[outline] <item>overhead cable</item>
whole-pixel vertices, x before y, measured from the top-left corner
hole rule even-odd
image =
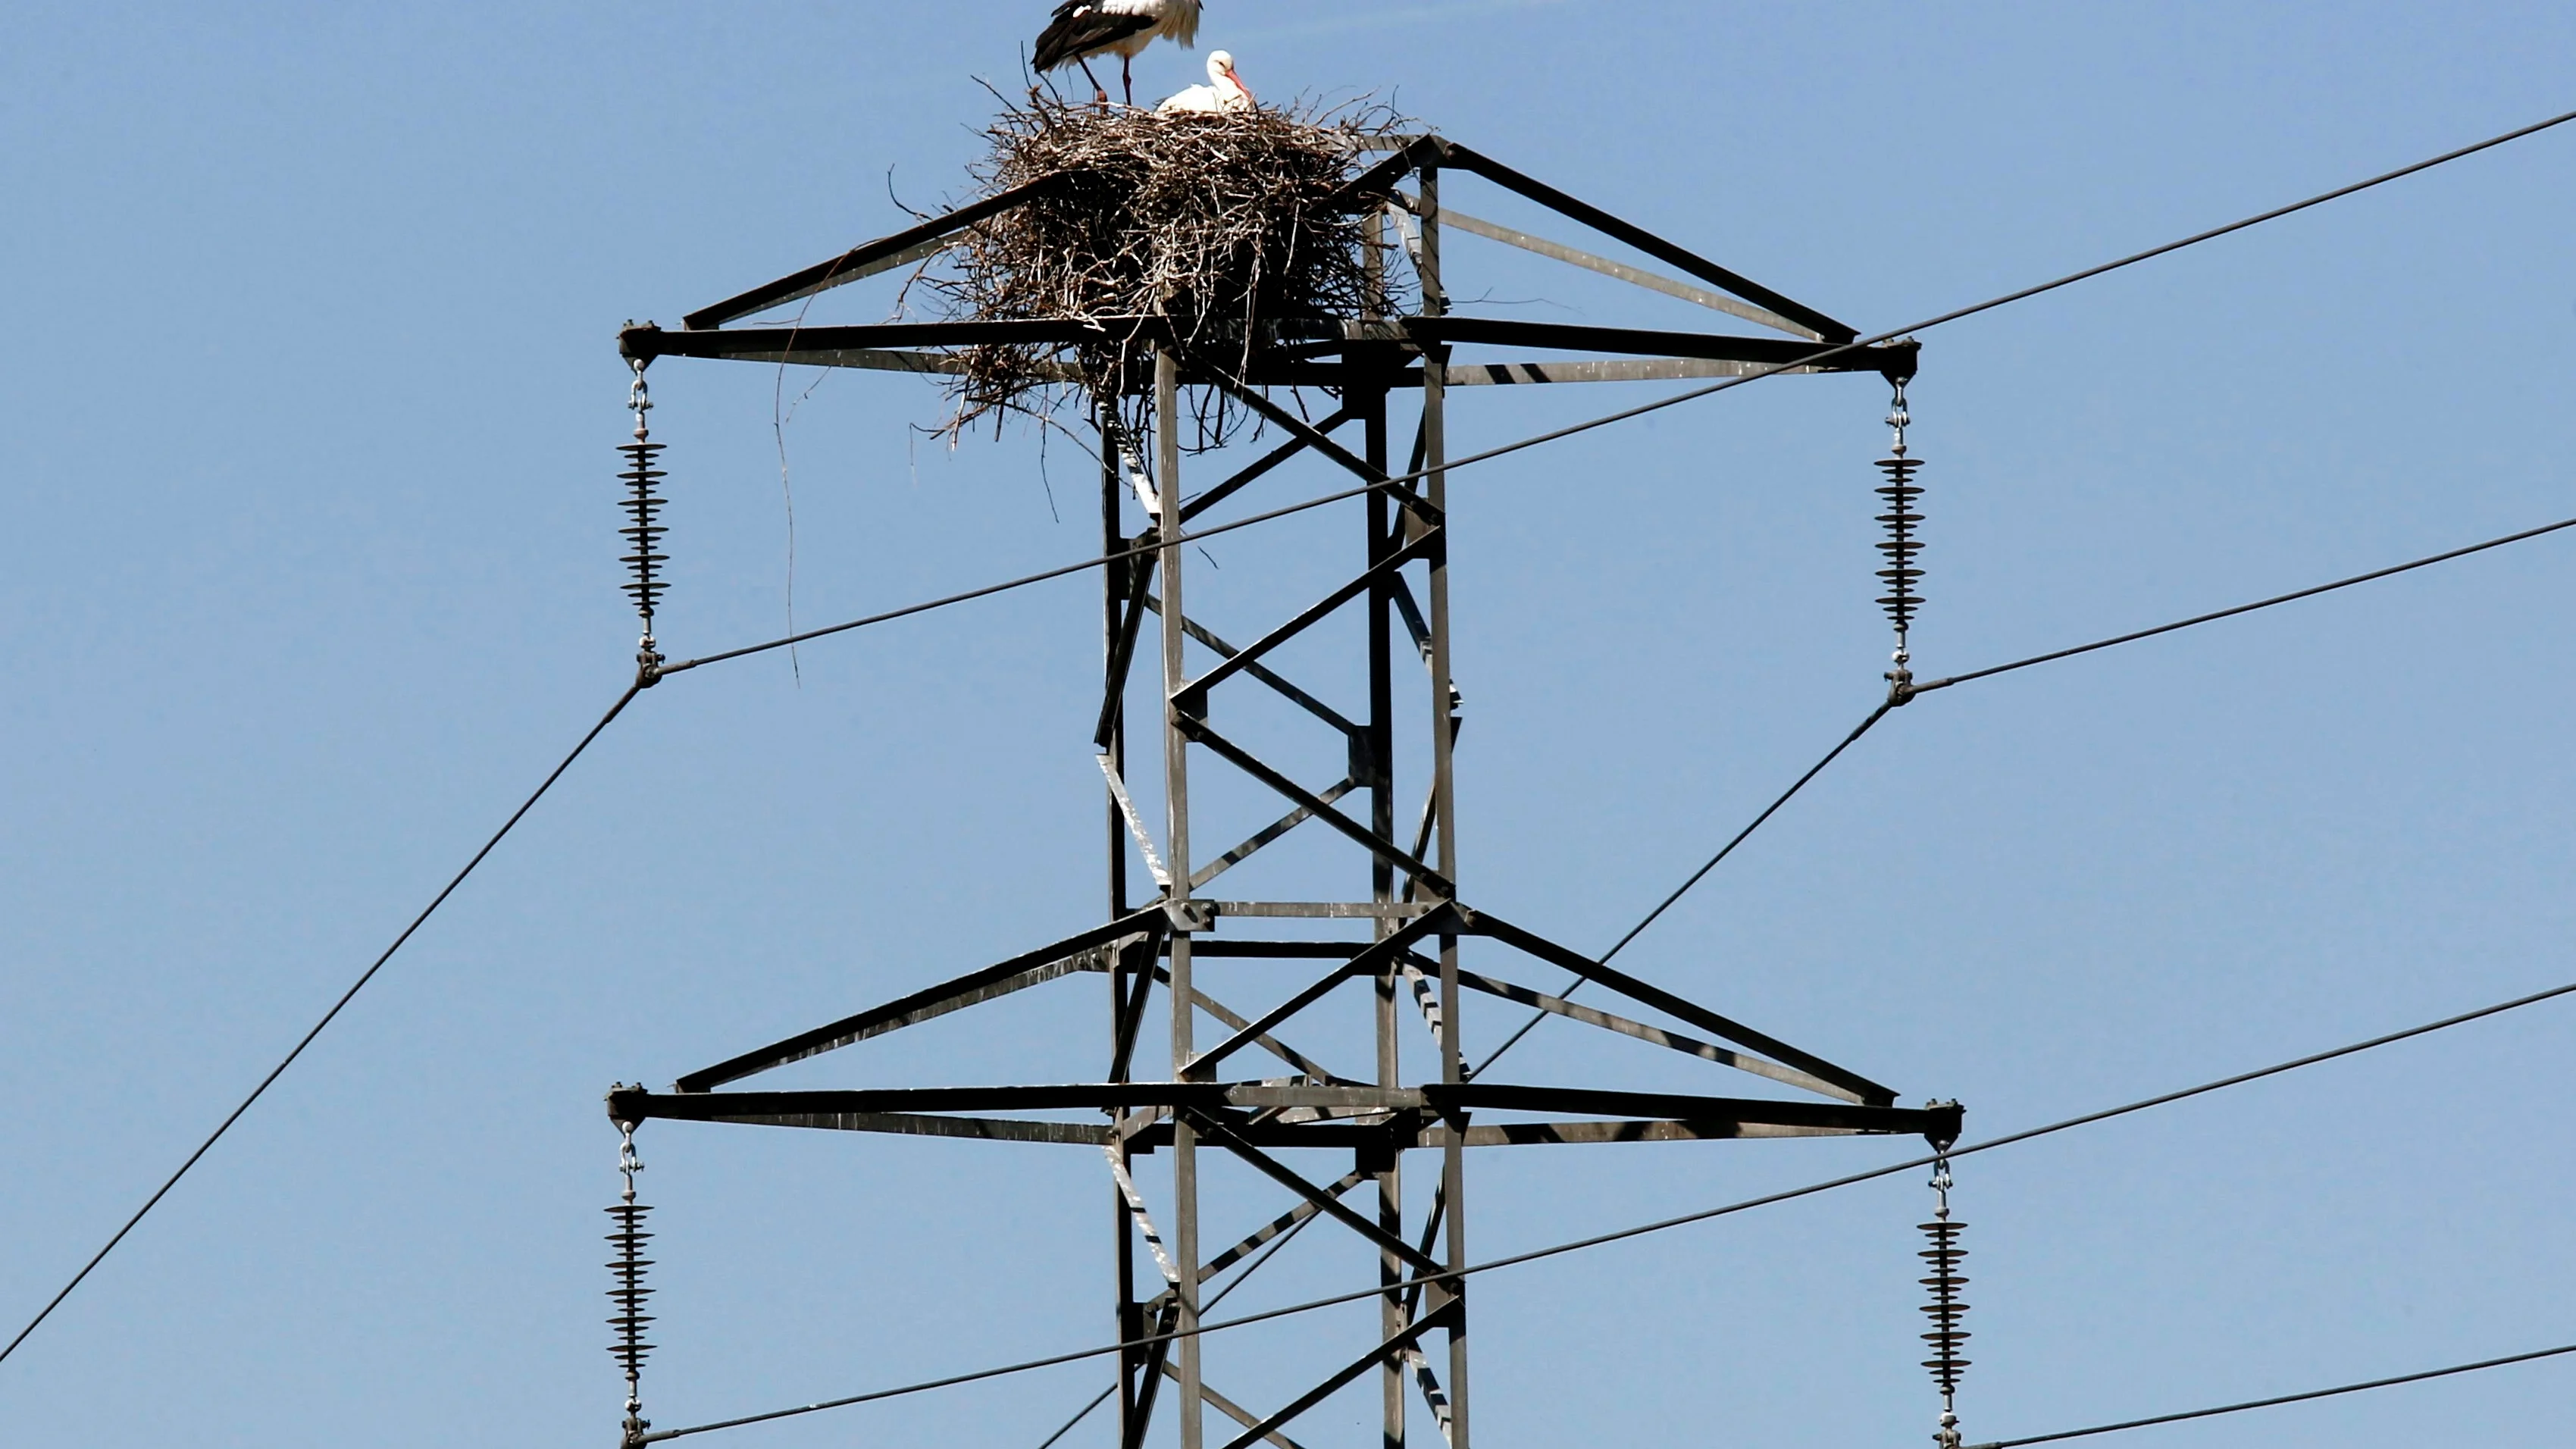
[[[1605,965],[1725,859],[1811,781],[1890,712],[1898,701],[1892,698],[1878,706],[1832,748],[1602,954],[1597,960]],[[1539,1011],[1481,1061],[1463,1074],[1469,1081],[1481,1075],[1551,1013]],[[1591,977],[1579,971],[1571,984],[1557,994],[1566,997]]]
[[[2132,642],[2346,588],[2575,527],[2576,517],[2521,531],[2395,565],[2206,614],[1911,686],[1908,695],[1916,695]]]
[[[416,932],[438,910],[646,685],[640,677],[624,693],[382,952],[332,1004],[320,1018],[176,1169],[0,1352],[0,1362],[16,1350],[162,1200],[299,1057]]]
[[[2354,586],[2576,527],[2575,517],[2292,592],[2097,641],[1918,684],[1900,685],[1902,697],[1886,700],[1623,935],[1598,959],[1607,962],[1666,912],[1848,748],[1899,704],[1920,694],[2153,637]],[[1469,1080],[1479,1075],[1551,1015],[1539,1010],[1481,1062],[1466,1073]],[[1568,995],[1590,978],[1579,970],[1559,995]]]
[[[1971,1445],[1966,1449],[2012,1449],[2248,1411],[2419,1382],[2576,1353],[2576,1343],[2380,1379],[2085,1428]]]
[[[814,1403],[648,1434],[643,1442],[657,1442],[900,1397],[1057,1366],[1196,1335],[1206,1335],[1473,1276],[1661,1232],[1933,1166],[1938,1156],[1922,1156],[1832,1179],[1448,1270],[1178,1330]],[[1952,1159],[2046,1137],[2405,1041],[2576,993],[2576,981],[2517,998],[2223,1078],[1951,1149],[1946,1155]]]

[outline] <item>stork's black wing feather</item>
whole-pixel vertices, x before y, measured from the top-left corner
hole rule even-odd
[[[1053,19],[1037,39],[1033,61],[1035,68],[1044,72],[1076,63],[1117,42],[1154,27],[1155,19],[1142,15],[1105,14],[1087,0],[1070,0],[1056,9]]]

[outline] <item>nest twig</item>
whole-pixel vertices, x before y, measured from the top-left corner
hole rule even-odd
[[[1103,325],[1102,338],[1077,344],[987,345],[964,350],[950,384],[949,434],[1018,412],[1046,423],[1081,396],[1114,401],[1123,424],[1140,437],[1148,425],[1149,347],[1130,318],[1168,318],[1184,350],[1247,377],[1283,326],[1390,314],[1397,304],[1374,218],[1323,204],[1366,160],[1361,141],[1397,130],[1397,118],[1382,108],[1174,114],[1078,107],[1034,94],[1026,107],[1007,107],[987,131],[992,152],[972,170],[985,196],[1036,181],[1046,182],[1031,199],[970,229],[915,279],[951,320],[1074,319]],[[1217,391],[1201,388],[1192,397],[1194,448],[1218,447],[1251,420]]]

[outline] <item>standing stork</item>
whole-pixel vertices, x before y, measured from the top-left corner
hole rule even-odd
[[[1133,58],[1159,37],[1168,37],[1184,47],[1194,47],[1202,7],[1201,0],[1062,0],[1035,45],[1034,65],[1041,73],[1078,65],[1094,83],[1098,101],[1106,104],[1106,92],[1087,64],[1092,57],[1116,54],[1121,60],[1122,87],[1127,103],[1133,105],[1131,65]]]

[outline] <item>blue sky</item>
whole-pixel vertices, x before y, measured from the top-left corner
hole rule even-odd
[[[611,532],[625,377],[611,341],[885,231],[964,184],[978,129],[1046,7],[1042,5],[19,6],[0,50],[0,235],[17,341],[0,359],[0,599],[11,685],[0,697],[0,1073],[15,1106],[0,1123],[0,1315],[12,1331],[221,1116],[619,691],[632,645]],[[677,1072],[1088,924],[1098,911],[1092,583],[1078,580],[677,679],[644,698],[242,1126],[0,1373],[0,1422],[26,1444],[565,1444],[614,1434],[598,1237],[616,1182],[600,1091]],[[1919,701],[1872,734],[1621,962],[1904,1089],[1966,1101],[1973,1135],[2027,1125],[2570,980],[2562,538]],[[1869,330],[1918,318],[2568,109],[2563,7],[1211,3],[1206,29],[1265,98],[1367,94]],[[1930,516],[1918,669],[1947,674],[2568,516],[2570,134],[2552,133],[2239,237],[1929,334],[1913,406]],[[2013,1436],[2564,1342],[2566,1006],[2553,1006],[1961,1165],[1977,1360],[1961,1398],[1971,1439]],[[1884,392],[1870,379],[1790,378],[1457,475],[1463,885],[1490,908],[1580,946],[1603,947],[1875,702],[1886,645],[1869,572]],[[653,1417],[687,1423],[1097,1342],[1107,1330],[1103,1187],[1089,1154],[656,1124],[643,1142],[661,1233]],[[1920,1185],[1909,1177],[1494,1277],[1478,1288],[1478,1435],[1490,1446],[1721,1436],[1783,1446],[1923,1442],[1935,1404],[1914,1344]],[[815,624],[1081,557],[1090,547],[1081,459],[1018,432],[945,446],[926,383],[829,377],[773,433],[773,371],[667,363],[653,373],[675,489],[665,644],[692,655],[782,631],[793,493],[796,619]],[[1699,1144],[1478,1161],[1480,1258],[1885,1162],[1901,1142]],[[2563,1363],[2135,1436],[2168,1446],[2559,1442]],[[736,1435],[761,1447],[928,1440],[1031,1448],[1105,1380],[1081,1366]],[[1030,1002],[809,1079],[962,1081],[1089,1061],[1097,1023]],[[1458,240],[1498,315],[1690,324]],[[1303,522],[1216,542],[1211,608],[1322,580],[1291,556],[1329,531]],[[1463,451],[1650,394],[1606,387],[1464,399],[1450,426]],[[1351,1286],[1365,1266],[1342,1249],[1282,1259],[1269,1302]],[[1552,1028],[1520,1050],[1534,1080],[1580,1079],[1596,1060]],[[1140,60],[1140,93],[1197,80],[1197,55]],[[1310,1446],[1363,1432],[1358,1396],[1309,1421]],[[1226,1352],[1359,1331],[1333,1316]]]

